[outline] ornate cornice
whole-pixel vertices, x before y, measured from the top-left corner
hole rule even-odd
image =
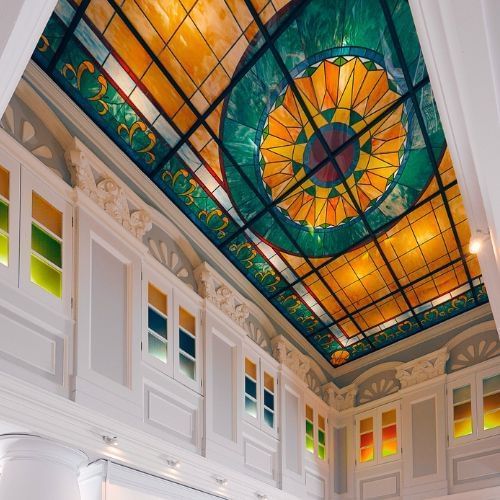
[[[396,373],[396,377],[400,382],[402,389],[417,384],[444,374],[446,363],[449,357],[449,354],[446,346],[438,350],[404,364],[398,367]]]
[[[132,200],[124,185],[110,172],[105,172],[89,159],[89,155],[85,147],[76,139],[73,147],[65,152],[66,162],[70,172],[73,187],[78,188],[97,204],[109,215],[135,237],[141,240],[146,232],[152,228],[152,219],[150,214],[144,206],[138,207],[136,202]]]
[[[307,374],[311,367],[311,365],[309,357],[302,353],[282,335],[278,335],[271,340],[272,352],[273,357],[280,363],[286,366],[302,380],[307,383]]]
[[[198,293],[209,302],[213,304],[220,310],[243,328],[250,313],[250,309],[245,300],[222,280],[207,263],[202,263],[194,272],[198,287]]]
[[[357,389],[355,385],[350,385],[340,389],[332,382],[328,382],[322,386],[323,399],[329,406],[334,408],[339,411],[345,410],[354,407]]]

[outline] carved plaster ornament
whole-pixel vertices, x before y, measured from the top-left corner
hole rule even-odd
[[[322,386],[323,400],[330,406],[340,411],[345,410],[354,406],[357,389],[356,385],[350,385],[340,389],[330,382]]]
[[[307,383],[307,374],[310,369],[310,358],[302,353],[282,335],[280,335],[272,339],[273,352],[273,357],[280,363],[286,366],[302,380]]]
[[[439,351],[432,353],[412,361],[397,368],[396,376],[399,380],[402,388],[408,387],[436,377],[445,373],[445,364],[450,356],[445,347]]]
[[[71,176],[71,180],[74,187],[79,189],[95,202],[118,223],[134,236],[142,241],[144,234],[150,230],[152,226],[152,220],[150,215],[146,210],[142,209],[135,210],[131,212],[129,206],[129,201],[125,192],[117,182],[110,177],[106,177],[97,182],[91,165],[84,152],[78,149],[71,149],[66,152],[65,157]]]

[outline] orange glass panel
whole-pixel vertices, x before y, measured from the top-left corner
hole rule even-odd
[[[364,433],[373,430],[373,417],[370,417],[360,420],[360,433]]]
[[[57,236],[62,237],[62,213],[35,192],[33,190],[32,195],[32,217],[43,226]]]
[[[257,367],[255,363],[248,358],[245,358],[245,373],[251,377],[255,380],[257,380]]]
[[[185,308],[179,307],[179,323],[182,328],[187,331],[193,335],[196,335],[195,318],[194,316],[184,309]]]
[[[369,432],[367,433],[361,434],[360,439],[360,447],[362,448],[373,445],[373,432]]]
[[[325,420],[323,416],[319,415],[318,416],[318,425],[319,429],[325,430]]]
[[[382,440],[384,441],[393,439],[397,437],[397,427],[395,424],[389,426],[382,429]]]
[[[4,168],[0,165],[0,195],[6,199],[8,200],[9,198],[9,175],[10,177],[9,171]]]
[[[382,426],[385,426],[396,423],[396,410],[395,409],[382,413]]]
[[[373,447],[369,447],[360,450],[360,462],[363,463],[370,461],[372,461],[374,457],[374,449]]]
[[[472,419],[468,419],[457,422],[454,423],[454,437],[457,438],[472,434]]]
[[[167,300],[167,296],[157,288],[149,282],[148,287],[148,299],[149,303],[159,311],[166,315],[167,315],[167,306],[168,308]]]
[[[500,392],[493,394],[484,397],[483,400],[483,410],[485,413],[490,411],[495,410],[500,408]]]
[[[466,418],[470,418],[471,416],[471,402],[467,402],[454,406],[453,413],[454,411],[454,420],[460,420]]]
[[[269,392],[274,393],[274,377],[273,377],[266,372],[264,372],[264,386]]]
[[[500,409],[497,410],[488,414],[484,415],[484,421],[483,426],[484,430],[492,429],[500,426]]]
[[[388,456],[393,455],[397,453],[397,440],[393,440],[389,441],[384,441],[382,447],[382,456]]]
[[[314,419],[314,414],[313,410],[310,406],[306,405],[306,418],[312,422]]]

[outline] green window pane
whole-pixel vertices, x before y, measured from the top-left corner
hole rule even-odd
[[[9,228],[9,222],[8,218],[9,210],[8,204],[7,204],[2,200],[0,200],[0,230],[2,230],[6,232],[8,232]]]
[[[179,353],[179,361],[180,371],[189,378],[193,380],[195,380],[195,362],[181,353]]]
[[[321,430],[318,430],[318,442],[323,445],[325,445],[325,432]]]
[[[45,290],[59,298],[62,296],[62,273],[41,260],[34,255],[31,255],[31,281]]]
[[[8,266],[9,252],[9,239],[7,236],[0,233],[0,264],[7,266]]]
[[[257,402],[247,397],[245,397],[245,411],[250,415],[255,418],[257,418]]]
[[[306,443],[305,441],[306,446],[306,450],[311,453],[314,453],[314,442],[313,438],[307,435],[306,436]]]
[[[314,436],[313,424],[310,421],[306,420],[306,434],[309,436]]]
[[[57,266],[62,268],[62,260],[61,243],[55,239],[46,232],[33,223],[32,225],[32,249],[39,254]]]
[[[320,445],[318,447],[318,456],[321,460],[325,460],[326,455],[325,448],[324,446]]]
[[[148,350],[149,354],[156,358],[165,363],[167,362],[167,344],[156,337],[149,332],[148,339]]]

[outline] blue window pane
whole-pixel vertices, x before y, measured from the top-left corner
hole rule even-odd
[[[163,338],[167,339],[167,322],[165,318],[161,316],[155,311],[151,308],[148,308],[148,327]]]
[[[195,366],[195,362],[192,360],[188,358],[181,353],[179,355],[179,364],[181,373],[182,373],[188,377],[193,380],[195,380],[196,375],[195,374],[196,367]]]
[[[264,405],[271,409],[272,410],[274,410],[274,395],[270,393],[266,390],[264,390]]]
[[[167,362],[167,344],[163,342],[150,333],[148,336],[148,352],[153,356],[161,361],[165,363]]]
[[[256,402],[251,399],[247,397],[245,397],[245,411],[250,415],[255,418],[257,418],[257,406]]]
[[[257,397],[257,392],[256,383],[247,377],[245,377],[245,393],[255,398]]]
[[[264,409],[264,418],[265,422],[269,427],[274,428],[274,413],[266,409]]]
[[[195,344],[195,339],[181,329],[179,331],[179,339],[180,349],[194,358],[196,357]]]

